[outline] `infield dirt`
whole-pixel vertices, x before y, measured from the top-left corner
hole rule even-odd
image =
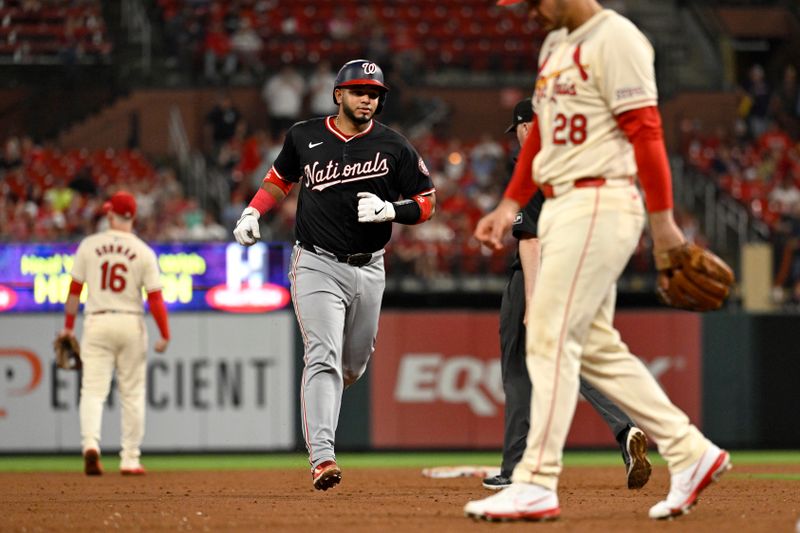
[[[664,497],[669,487],[666,467],[655,467],[650,483],[639,492],[625,489],[623,468],[565,468],[559,494],[563,517],[552,523],[480,523],[462,516],[466,501],[491,495],[476,478],[432,479],[423,477],[419,469],[378,469],[350,468],[343,464],[343,482],[327,492],[314,491],[307,470],[277,470],[210,472],[151,472],[141,477],[124,477],[114,470],[99,477],[87,477],[80,473],[0,473],[0,531],[156,531],[395,532],[543,531],[632,532],[792,532],[800,515],[800,480],[775,478],[787,473],[798,473],[798,466],[737,466],[703,493],[700,501],[690,514],[669,522],[654,522],[646,516],[650,506]]]

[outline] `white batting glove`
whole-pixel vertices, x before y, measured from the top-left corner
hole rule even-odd
[[[360,198],[358,204],[358,221],[364,223],[378,223],[392,221],[395,217],[395,210],[392,203],[381,199],[377,196],[368,192],[360,192],[356,195]]]
[[[238,243],[242,245],[249,246],[255,244],[260,238],[259,219],[260,215],[256,209],[252,207],[246,207],[237,223],[233,233],[235,238]]]

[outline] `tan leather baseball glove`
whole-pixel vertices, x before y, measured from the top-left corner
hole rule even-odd
[[[78,370],[82,368],[82,362],[80,356],[80,346],[76,338],[71,336],[60,336],[55,339],[53,345],[56,363],[59,368],[67,370]]]
[[[719,309],[726,299],[735,280],[733,272],[725,262],[713,253],[694,244],[686,243],[655,256],[656,266],[659,271],[657,293],[660,300],[665,304],[675,308],[701,312]]]

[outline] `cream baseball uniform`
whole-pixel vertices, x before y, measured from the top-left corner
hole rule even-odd
[[[80,244],[76,253],[72,274],[74,280],[87,283],[88,297],[84,309],[85,316],[81,346],[83,366],[80,407],[80,419],[83,450],[99,448],[103,405],[109,392],[112,376],[116,368],[121,406],[121,457],[123,461],[137,462],[144,433],[147,332],[144,324],[142,288],[149,292],[162,288],[155,252],[133,233],[114,230],[109,230],[86,237]]]
[[[630,179],[637,174],[632,146],[618,126],[614,115],[657,104],[652,45],[630,21],[606,8],[569,34],[565,28],[551,32],[543,43],[533,101],[540,128],[541,148],[533,162],[533,178],[549,196],[544,205],[538,226],[543,260],[528,318],[527,363],[533,386],[530,431],[525,452],[513,475],[513,481],[532,483],[556,490],[562,463],[562,452],[578,399],[579,375],[628,413],[657,444],[672,473],[687,467],[698,459],[709,443],[678,408],[672,404],[642,362],[630,353],[613,324],[617,281],[634,250],[644,226],[646,216],[640,193]],[[604,185],[596,186],[598,177],[606,178]],[[595,178],[593,187],[583,178]]]

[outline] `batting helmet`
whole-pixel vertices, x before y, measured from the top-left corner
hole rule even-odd
[[[385,103],[387,93],[389,89],[385,84],[382,70],[377,64],[365,59],[357,59],[348,62],[343,65],[336,76],[333,97],[334,103],[339,106],[339,102],[336,100],[335,91],[337,88],[357,86],[371,86],[376,88],[381,92],[375,114],[380,113]]]

